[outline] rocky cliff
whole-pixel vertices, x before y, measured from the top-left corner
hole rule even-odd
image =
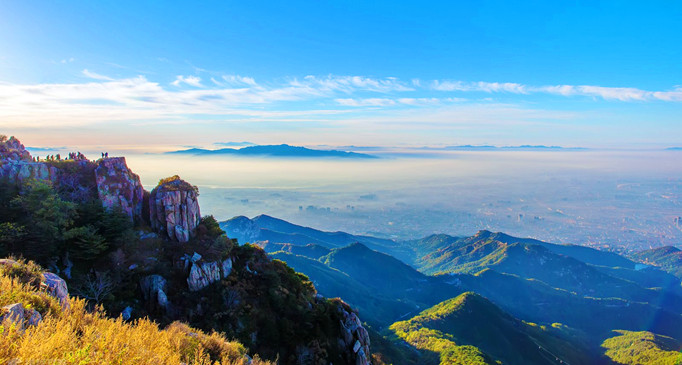
[[[103,205],[109,209],[116,207],[120,207],[130,218],[137,222],[142,222],[142,216],[144,197],[144,190],[141,184],[139,176],[131,172],[127,165],[124,157],[112,157],[98,160],[95,170],[95,175],[98,194]]]
[[[33,158],[20,141],[14,137],[10,137],[7,141],[0,141],[0,178],[6,178],[10,181],[20,183],[26,179],[33,178],[37,180],[50,181],[55,181],[57,174],[57,169],[45,163],[35,162]]]
[[[162,180],[156,188],[151,192],[150,201],[150,218],[152,229],[168,239],[179,242],[188,242],[190,238],[194,237],[196,229],[201,219],[198,201],[198,189],[194,186],[181,179],[177,175],[170,178]]]
[[[69,153],[67,158],[63,159],[58,155],[38,162],[15,137],[0,140],[0,178],[7,178],[10,182],[19,184],[28,179],[33,179],[41,181],[49,181],[60,194],[73,201],[86,201],[98,197],[106,209],[120,208],[134,221],[139,223],[146,219],[143,215],[144,200],[145,192],[141,184],[139,176],[135,174],[128,168],[124,157],[103,158],[96,161],[90,161],[80,152]]]

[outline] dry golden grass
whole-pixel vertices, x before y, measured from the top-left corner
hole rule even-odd
[[[0,291],[3,305],[11,301],[18,302],[35,307],[32,303],[36,298],[45,299],[49,304],[43,306],[43,321],[37,325],[21,331],[9,322],[2,323],[0,327],[0,364],[44,363],[55,364],[188,364],[213,365],[247,364],[246,349],[239,343],[227,341],[224,337],[216,333],[207,334],[180,323],[174,323],[161,331],[154,322],[144,319],[126,323],[121,318],[115,319],[107,318],[102,309],[98,308],[91,312],[87,311],[85,300],[71,298],[71,310],[61,311],[54,309],[53,304],[58,305],[50,298],[45,298],[43,293],[32,287],[0,273]],[[269,364],[255,358],[252,364]]]

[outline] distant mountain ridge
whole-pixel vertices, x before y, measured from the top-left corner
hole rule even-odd
[[[237,149],[233,148],[225,148],[213,150],[197,148],[167,152],[167,154],[204,155],[226,155],[249,156],[296,157],[301,157],[316,158],[321,157],[344,158],[367,159],[379,158],[372,155],[360,153],[335,150],[320,150],[297,146],[292,146],[285,143],[280,145],[261,145],[249,146]]]
[[[300,246],[314,244],[330,249],[342,247],[357,242],[365,244],[369,247],[391,255],[405,262],[409,262],[412,255],[408,250],[392,240],[362,235],[355,235],[344,232],[327,232],[294,224],[283,220],[266,215],[260,215],[250,219],[244,216],[237,216],[226,221],[220,222],[220,226],[230,237],[235,238],[241,243],[252,242],[285,243]],[[272,252],[274,246],[264,246],[267,252]]]
[[[241,237],[262,246],[273,258],[281,260],[309,277],[323,296],[342,298],[363,313],[369,324],[387,339],[402,340],[420,349],[419,364],[448,364],[457,359],[467,359],[468,363],[502,363],[554,364],[562,361],[574,364],[611,364],[601,344],[613,335],[613,330],[643,331],[680,340],[682,336],[682,291],[680,279],[653,266],[641,264],[619,255],[582,246],[555,244],[483,230],[472,236],[455,237],[444,234],[432,235],[418,240],[396,241],[339,232],[326,232],[296,225],[270,216],[259,216],[254,218],[236,217],[220,224],[231,237]],[[677,256],[678,249],[668,248],[657,251],[656,257]],[[471,332],[475,329],[489,332],[483,337]],[[461,328],[456,325],[461,322],[470,324]],[[429,319],[437,312],[436,320]]]

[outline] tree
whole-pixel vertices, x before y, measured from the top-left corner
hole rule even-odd
[[[64,238],[67,244],[67,249],[75,258],[85,260],[93,260],[99,257],[109,246],[105,238],[98,234],[96,228],[90,225],[86,225],[70,229],[64,234]]]
[[[27,229],[23,252],[38,260],[43,261],[58,252],[64,242],[64,233],[72,226],[75,215],[75,207],[73,203],[62,200],[50,184],[33,180],[27,182],[19,195],[12,199],[12,205],[21,211],[20,223]]]
[[[87,276],[82,282],[82,283],[75,288],[75,293],[79,296],[86,299],[95,301],[96,304],[100,304],[109,294],[111,294],[114,287],[112,282],[106,273],[100,272],[94,272]]]

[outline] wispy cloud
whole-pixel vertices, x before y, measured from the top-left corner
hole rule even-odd
[[[452,97],[448,98],[413,98],[399,97],[397,98],[339,98],[335,99],[335,102],[342,106],[361,107],[378,107],[399,106],[401,105],[406,106],[433,106],[440,105],[448,103],[468,101],[464,98],[456,98]]]
[[[629,87],[609,87],[590,85],[569,85],[537,86],[514,83],[484,82],[475,82],[453,81],[448,80],[442,81],[436,80],[430,83],[431,89],[439,91],[475,92],[496,93],[527,94],[541,93],[565,96],[584,96],[595,97],[607,100],[632,101],[651,101],[655,100],[666,101],[682,101],[682,88],[676,86],[673,90],[665,91],[650,91]]]
[[[180,86],[184,84],[200,88],[204,86],[201,83],[201,78],[194,76],[189,76],[177,75],[176,80],[171,83],[171,84],[175,86]]]
[[[253,77],[246,77],[238,75],[223,75],[222,80],[229,85],[240,85],[257,86],[257,84]]]
[[[82,72],[83,75],[89,78],[97,80],[108,81],[113,81],[113,79],[107,76],[106,76],[84,69]]]
[[[495,92],[505,92],[519,94],[528,94],[527,86],[516,83],[483,82],[444,81],[434,80],[431,85],[434,90],[443,91],[460,91],[465,92],[476,91],[492,93]]]
[[[413,109],[417,115],[423,115],[427,109],[440,113],[444,108],[457,104],[476,104],[479,109],[498,102],[493,94],[518,95],[519,101],[532,98],[534,94],[551,95],[560,98],[588,97],[592,99],[623,102],[644,102],[655,101],[682,102],[682,88],[676,87],[671,90],[651,91],[628,87],[612,87],[581,85],[536,86],[512,83],[441,80],[424,81],[417,79],[405,81],[395,78],[375,78],[363,76],[309,76],[256,82],[253,78],[239,75],[213,76],[206,84],[197,76],[177,76],[171,85],[154,82],[143,76],[127,78],[113,78],[84,69],[81,73],[92,80],[80,83],[13,84],[0,82],[0,127],[19,126],[26,128],[40,128],[46,125],[75,126],[114,121],[134,121],[138,123],[189,123],[198,118],[222,118],[226,120],[259,121],[344,120],[395,110],[401,113],[387,113],[392,119]],[[491,99],[481,98],[474,93],[483,93]]]

